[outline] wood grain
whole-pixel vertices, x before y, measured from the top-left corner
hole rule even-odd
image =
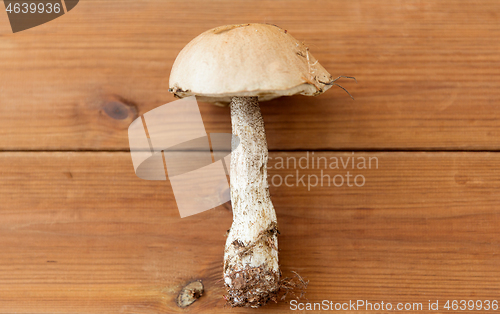
[[[0,21],[0,115],[2,122],[0,133],[0,148],[6,150],[128,150],[127,127],[136,116],[175,99],[167,92],[170,69],[177,54],[190,40],[203,31],[222,24],[256,22],[277,24],[308,45],[311,51],[332,75],[352,75],[358,79],[358,85],[351,81],[339,81],[356,97],[354,103],[342,90],[335,88],[320,97],[293,97],[276,100],[262,106],[271,150],[319,149],[432,150],[500,150],[500,112],[497,105],[500,100],[500,40],[500,3],[496,1],[388,1],[375,3],[371,1],[257,1],[253,2],[209,1],[89,1],[82,1],[68,14],[49,23],[12,35],[6,16]],[[230,127],[228,110],[203,103],[201,107],[207,132],[228,132]],[[119,101],[118,114],[109,114],[109,102]]]
[[[223,287],[220,281],[225,233],[231,224],[232,216],[228,203],[200,214],[180,219],[169,182],[147,181],[135,177],[129,153],[124,152],[13,152],[0,154],[0,248],[0,313],[235,313],[249,313],[257,310],[224,308]],[[307,152],[271,153],[270,179],[292,175],[324,175],[364,175],[365,183],[362,187],[328,186],[307,187],[302,185],[271,187],[271,193],[277,212],[281,234],[279,239],[280,259],[284,275],[291,276],[294,270],[310,281],[306,296],[310,302],[364,300],[391,302],[422,302],[426,307],[429,300],[462,299],[498,299],[499,271],[500,175],[500,153],[407,153],[401,152],[315,153],[313,157],[342,158],[347,169],[312,165],[312,151],[309,157],[309,169],[294,168],[291,161],[307,157]],[[192,280],[203,280],[206,293],[185,311],[177,307],[174,300],[181,288]],[[356,168],[360,157],[375,158],[371,169],[354,169],[347,161],[354,156]],[[289,303],[270,304],[259,313],[289,313]],[[279,157],[290,160],[288,169],[277,169]]]

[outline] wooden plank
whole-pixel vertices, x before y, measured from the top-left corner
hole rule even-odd
[[[498,253],[500,213],[500,153],[405,153],[401,152],[355,153],[296,152],[292,153],[271,153],[270,169],[271,193],[277,211],[281,235],[279,239],[280,257],[283,273],[290,276],[294,270],[310,281],[306,296],[310,302],[364,300],[375,302],[422,302],[425,307],[430,300],[458,299],[491,300],[500,298],[498,289],[500,257]],[[223,245],[233,216],[227,204],[191,217],[179,218],[169,181],[144,181],[135,176],[129,154],[124,152],[6,152],[0,154],[0,288],[0,313],[182,313],[173,302],[179,290],[189,281],[202,279],[206,293],[188,309],[193,313],[249,313],[255,310],[224,308],[223,289],[221,282]],[[364,186],[326,186],[308,187],[296,182],[303,174],[305,182],[314,175],[346,176],[364,176]],[[267,306],[266,313],[289,313],[290,304],[280,303]],[[357,169],[361,157],[372,158],[372,169]],[[277,186],[280,178],[288,177],[288,185]],[[329,164],[326,168],[318,157],[327,157]],[[333,169],[335,157],[339,158],[339,169]],[[284,158],[286,169],[281,169],[280,157]],[[295,168],[292,163],[294,158],[298,163]],[[354,170],[351,162],[354,155]]]
[[[265,22],[279,25],[310,46],[312,52],[333,75],[354,75],[359,83],[340,81],[356,98],[354,102],[338,87],[317,98],[299,96],[276,100],[262,106],[271,150],[316,149],[383,149],[500,150],[500,112],[497,107],[500,97],[499,65],[500,61],[500,26],[497,13],[500,8],[499,1],[391,1],[382,3],[369,1],[332,1],[317,3],[306,1],[211,2],[207,1],[143,1],[121,0],[117,1],[82,1],[68,14],[49,23],[12,35],[6,17],[0,23],[0,114],[1,118],[0,147],[5,150],[128,150],[127,127],[135,117],[174,99],[167,91],[169,73],[175,57],[185,44],[204,30],[223,24],[247,22]],[[230,130],[228,110],[203,103],[201,110],[208,132],[226,132]],[[109,104],[115,100],[121,101],[122,105]]]

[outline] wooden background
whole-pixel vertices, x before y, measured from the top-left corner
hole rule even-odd
[[[310,281],[306,296],[309,302],[363,300],[374,302],[423,302],[440,300],[440,313],[446,300],[500,300],[500,2],[496,1],[242,1],[174,1],[82,0],[71,12],[47,24],[12,35],[5,11],[0,14],[0,313],[290,313],[289,303],[272,304],[259,310],[224,308],[221,279],[225,233],[233,220],[229,204],[180,220],[169,182],[145,181],[135,177],[128,148],[127,127],[137,116],[175,99],[167,92],[170,69],[179,50],[199,33],[222,24],[257,22],[277,24],[310,47],[312,53],[332,75],[353,75],[359,82],[340,81],[355,98],[354,102],[337,87],[318,97],[297,96],[279,99],[262,105],[271,157],[304,157],[308,151],[324,157],[378,157],[379,169],[355,170],[366,178],[364,187],[270,187],[280,226],[280,259],[284,276],[296,271]],[[206,132],[230,132],[229,109],[200,103]],[[192,280],[203,280],[206,293],[189,308],[179,309],[174,300],[182,287]],[[270,169],[270,176],[294,174],[296,169]],[[326,170],[325,175],[345,175],[348,170]],[[319,174],[319,169],[309,169],[300,174]]]

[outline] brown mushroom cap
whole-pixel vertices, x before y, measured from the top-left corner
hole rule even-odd
[[[274,25],[264,24],[239,24],[218,27],[207,31],[199,35],[184,47],[177,57],[172,68],[169,83],[170,91],[181,98],[195,95],[201,101],[220,103],[228,103],[231,97],[238,96],[258,96],[260,101],[265,101],[278,97],[299,94],[310,96],[318,95],[332,86],[324,84],[331,81],[332,77],[316,60],[305,45],[294,38],[284,30]]]

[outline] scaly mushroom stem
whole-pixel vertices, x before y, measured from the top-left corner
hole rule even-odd
[[[258,97],[232,97],[230,105],[231,111],[232,133],[239,137],[239,145],[233,141],[233,151],[231,157],[230,179],[231,187],[231,197],[233,212],[233,223],[227,238],[224,256],[224,279],[228,293],[226,298],[231,306],[259,307],[275,297],[279,287],[279,282],[281,274],[278,262],[277,220],[275,211],[270,197],[267,176],[267,168],[268,152],[264,124],[258,102]]]

